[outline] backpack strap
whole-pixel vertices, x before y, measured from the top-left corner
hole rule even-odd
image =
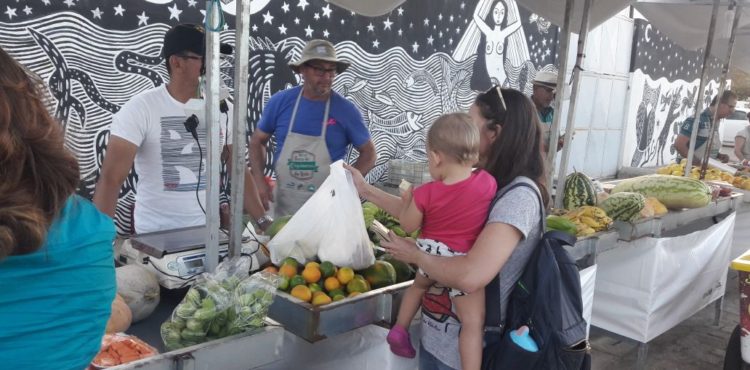
[[[496,332],[504,332],[504,318],[501,317],[501,308],[499,302],[501,302],[500,291],[500,273],[498,273],[485,288],[485,331]],[[501,198],[512,190],[518,187],[526,187],[531,189],[536,194],[540,209],[540,218],[541,232],[543,236],[546,225],[544,203],[542,200],[540,192],[533,186],[525,181],[521,180],[508,187],[496,196],[493,200],[490,206],[490,212]],[[559,238],[565,238],[570,239],[570,235],[561,232]]]

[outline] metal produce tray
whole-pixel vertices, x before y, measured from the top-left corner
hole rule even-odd
[[[739,208],[743,199],[743,194],[739,193],[732,193],[730,196],[717,199],[705,207],[676,211],[670,210],[667,214],[639,220],[632,223],[617,221],[614,222],[614,228],[618,231],[620,240],[629,241],[647,236],[654,237],[660,237],[663,233],[685,225],[689,223],[700,219],[712,217],[736,210]]]
[[[407,281],[367,292],[357,296],[317,307],[302,301],[284,292],[277,291],[276,296],[268,312],[268,317],[284,326],[286,330],[310,342],[314,342],[364,326],[371,324],[392,324],[395,320],[402,297],[406,289],[411,285],[413,281]]]
[[[579,239],[573,247],[566,247],[567,250],[577,263],[580,271],[594,264],[595,264],[596,255],[614,247],[619,235],[617,230],[611,229],[604,231],[598,232],[587,237]]]
[[[733,192],[736,192],[742,194],[743,196],[742,200],[746,203],[750,203],[750,191],[734,187]]]

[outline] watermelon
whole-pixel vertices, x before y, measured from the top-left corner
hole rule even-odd
[[[683,177],[667,175],[648,175],[628,179],[621,181],[613,188],[612,193],[629,192],[634,192],[639,193],[646,197],[653,197],[657,199],[665,206],[670,209],[695,208],[703,207],[709,204],[712,198],[711,189],[704,183],[695,179]]]
[[[604,201],[602,202],[601,207],[606,212],[608,216],[614,220],[629,222],[633,221],[639,217],[641,211],[645,205],[645,197],[639,193],[627,192],[614,193]]]
[[[593,184],[589,177],[582,173],[576,171],[567,176],[565,181],[564,188],[563,206],[565,209],[572,210],[585,205],[596,206],[597,202],[596,192]]]

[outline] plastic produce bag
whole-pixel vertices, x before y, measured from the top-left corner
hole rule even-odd
[[[273,293],[278,285],[280,277],[265,272],[249,276],[247,271],[249,264],[247,257],[240,257],[223,262],[213,274],[204,273],[189,290],[181,302],[177,305],[170,318],[161,325],[161,337],[167,348],[173,350],[240,333],[250,328],[261,326],[274,297]]]
[[[330,165],[330,174],[320,187],[304,205],[298,210],[284,227],[268,244],[272,262],[278,265],[285,257],[291,257],[302,263],[312,260],[317,256],[321,260],[329,261],[338,266],[350,266],[355,269],[362,269],[374,264],[375,258],[365,227],[361,204],[350,173],[343,168],[343,161],[339,160]]]
[[[268,273],[270,272],[259,272],[240,282],[234,291],[233,304],[233,309],[236,314],[233,320],[229,324],[231,328],[240,328],[244,330],[262,326],[268,310],[275,296],[274,293],[281,279],[279,275]]]

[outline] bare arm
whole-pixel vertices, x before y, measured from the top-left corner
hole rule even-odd
[[[361,173],[357,169],[350,165],[344,163],[344,167],[351,172],[354,184],[360,196],[366,200],[371,202],[394,217],[399,216],[403,207],[403,203],[400,197],[388,193],[379,189],[372,185],[367,183]]]
[[[513,24],[509,25],[504,29],[503,29],[501,34],[503,39],[504,38],[508,36],[519,29],[522,23],[518,22],[514,22]]]
[[[365,143],[357,148],[359,155],[353,166],[355,168],[364,176],[374,167],[377,157],[375,147],[372,141],[369,140]]]
[[[480,8],[481,7],[477,6],[474,11],[473,18],[475,23],[482,33],[487,34],[491,33],[492,29],[486,24],[479,13],[480,12]]]
[[[243,208],[244,213],[250,215],[255,220],[259,219],[265,214],[265,210],[261,202],[255,182],[250,169],[245,166],[244,177],[245,175],[244,185]],[[228,173],[232,174],[232,145],[226,145],[225,155],[228,155],[227,162],[227,167]]]
[[[498,273],[507,261],[522,237],[521,232],[514,227],[503,223],[490,223],[485,226],[474,245],[467,255],[448,258],[430,255],[420,251],[411,239],[400,238],[391,232],[391,242],[382,241],[381,245],[398,259],[410,263],[415,263],[421,268],[434,280],[444,285],[459,289],[467,293],[475,292],[485,287]]]
[[[743,154],[741,149],[745,146],[746,138],[742,136],[736,136],[735,138],[734,149],[734,153],[741,163],[744,159],[746,159]]]
[[[688,158],[689,142],[689,137],[685,136],[686,135],[679,134],[675,140],[674,143],[675,150],[684,158]],[[701,159],[694,152],[693,165],[698,165],[702,163]]]
[[[258,195],[262,205],[265,210],[269,210],[269,203],[273,201],[272,191],[265,180],[264,172],[266,159],[267,144],[270,139],[271,135],[257,128],[252,134],[249,146],[251,169]]]
[[[402,229],[409,234],[419,229],[421,226],[423,219],[423,213],[419,210],[414,201],[412,190],[411,188],[405,192],[402,197],[402,208],[398,218]]]
[[[117,136],[111,135],[108,143],[100,177],[95,187],[95,192],[93,198],[93,202],[100,211],[114,218],[120,188],[125,180],[132,166],[138,147],[134,144]]]

